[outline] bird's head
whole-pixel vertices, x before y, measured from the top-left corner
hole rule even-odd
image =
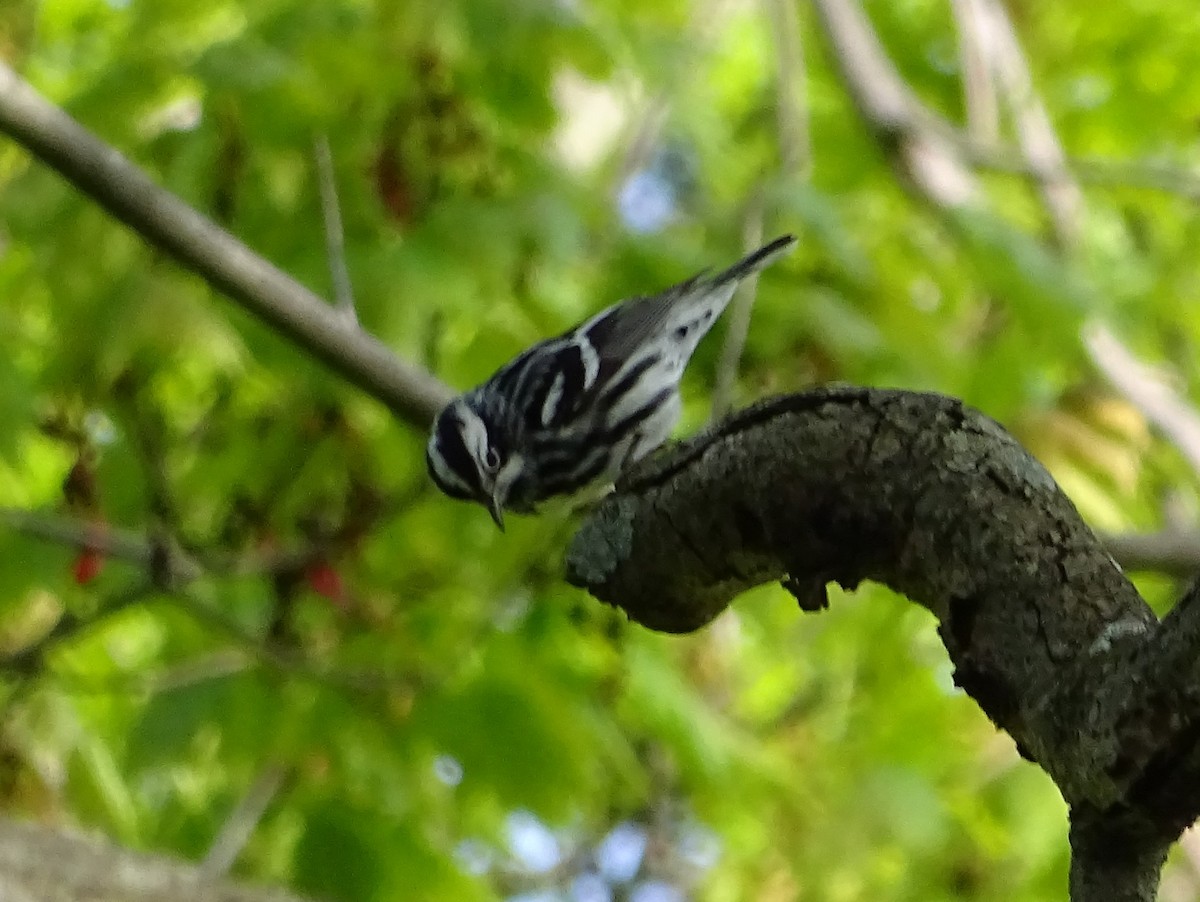
[[[512,431],[504,428],[499,418],[491,416],[467,395],[453,401],[440,412],[434,424],[427,447],[426,460],[431,477],[441,490],[449,496],[478,502],[487,508],[500,529],[504,529],[503,513],[525,471],[525,459],[517,448]]]

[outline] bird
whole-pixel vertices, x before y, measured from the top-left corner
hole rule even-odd
[[[535,344],[498,369],[489,379],[449,401],[436,416],[426,448],[427,471],[445,495],[485,505],[499,529],[504,531],[504,512],[533,513],[541,502],[553,497],[577,495],[589,487],[614,481],[620,472],[658,448],[669,438],[682,410],[679,388],[682,374],[699,343],[728,305],[739,282],[790,252],[797,242],[792,235],[781,235],[714,276],[704,271],[660,293],[617,302],[561,334]]]

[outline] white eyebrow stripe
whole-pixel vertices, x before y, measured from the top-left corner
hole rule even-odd
[[[460,418],[464,443],[478,469],[486,456],[490,444],[487,429],[481,418],[469,408],[465,408]]]

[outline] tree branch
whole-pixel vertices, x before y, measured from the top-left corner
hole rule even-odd
[[[717,369],[713,392],[712,411],[713,419],[727,415],[733,405],[737,373],[749,332],[750,322],[757,290],[758,273],[754,272],[744,278],[738,286],[727,317],[728,323]],[[742,232],[743,248],[747,253],[762,245],[764,227],[765,205],[764,189],[760,186],[750,198],[744,218]]]
[[[1020,147],[1035,174],[1039,190],[1052,221],[1055,235],[1063,248],[1074,247],[1081,227],[1084,210],[1082,193],[1065,165],[1066,157],[1046,110],[1035,90],[1026,60],[1013,24],[1000,0],[977,0],[977,14],[972,20],[977,29],[979,43],[989,61],[1013,116]]]
[[[650,628],[680,633],[707,625],[738,593],[763,582],[781,579],[806,609],[819,606],[829,580],[851,588],[866,578],[882,582],[928,608],[940,621],[939,633],[955,665],[955,682],[1054,779],[1073,812],[1083,843],[1107,831],[1146,853],[1129,867],[1154,860],[1200,811],[1200,603],[1182,602],[1162,626],[1045,470],[999,425],[956,400],[936,395],[846,387],[822,389],[765,402],[634,468],[582,525],[568,553],[568,578]],[[1076,902],[1115,898],[1091,890],[1103,883],[1095,874],[1080,880]]]
[[[72,900],[92,902],[210,902],[302,902],[301,898],[279,889],[249,887],[206,877],[194,866],[167,857],[130,851],[104,841],[29,823],[0,818],[0,897],[9,902],[32,902],[36,900]]]
[[[950,0],[959,40],[959,56],[968,133],[974,141],[996,144],[1000,136],[999,106],[994,83],[991,78],[982,39],[983,0]]]
[[[808,101],[806,95],[804,49],[797,5],[793,0],[765,0],[766,9],[776,46],[776,93],[777,141],[780,153],[780,168],[785,175],[807,177],[812,165],[812,151],[810,138]]]
[[[1138,842],[1138,837],[1130,837],[1110,830],[1104,820],[1087,818],[1073,814],[1070,835],[1071,848],[1070,891],[1071,899],[1091,899],[1109,902],[1156,902],[1160,872],[1170,844]]]
[[[349,324],[358,325],[352,285],[346,261],[344,233],[331,150],[327,136],[323,134],[314,139],[314,155],[321,202],[326,248],[335,304]]]
[[[270,805],[284,786],[289,776],[289,770],[279,763],[271,763],[260,773],[222,826],[200,866],[201,872],[209,877],[217,877],[229,872]]]
[[[1094,365],[1130,402],[1174,444],[1188,462],[1194,473],[1200,476],[1200,414],[1174,391],[1160,373],[1136,358],[1107,327],[1099,323],[1092,323],[1084,331],[1084,344]]]
[[[1123,568],[1128,571],[1154,571],[1185,578],[1200,574],[1200,531],[1193,529],[1183,530],[1167,529],[1154,533],[1138,534],[1134,533],[1118,534],[1109,534],[1103,537],[1103,544]]]
[[[236,302],[389,407],[400,418],[425,429],[453,392],[430,374],[402,360],[372,336],[347,324],[334,308],[171,193],[153,183],[145,173],[36,92],[9,67],[0,62],[0,132],[4,132],[151,243],[159,247]]]
[[[152,546],[140,535],[130,531],[47,512],[0,507],[0,526],[30,536],[81,550],[93,549],[106,558],[128,562],[143,568],[149,567]]]
[[[956,131],[939,120],[915,98],[885,53],[865,14],[854,0],[814,0],[814,9],[833,52],[833,61],[840,70],[846,87],[864,122],[874,131],[879,142],[901,175],[914,185],[921,195],[940,207],[952,209],[975,202],[979,196],[975,175],[964,163],[952,133]]]

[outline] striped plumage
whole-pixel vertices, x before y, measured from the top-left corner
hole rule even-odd
[[[432,478],[446,495],[484,503],[502,529],[504,509],[527,513],[548,497],[573,494],[595,483],[613,480],[622,469],[654,450],[668,438],[680,414],[679,382],[697,345],[729,303],[739,280],[774,261],[793,247],[795,238],[783,235],[713,277],[700,274],[657,295],[617,303],[561,335],[536,344],[497,371],[488,381],[453,400],[438,414],[427,448],[427,464]]]

